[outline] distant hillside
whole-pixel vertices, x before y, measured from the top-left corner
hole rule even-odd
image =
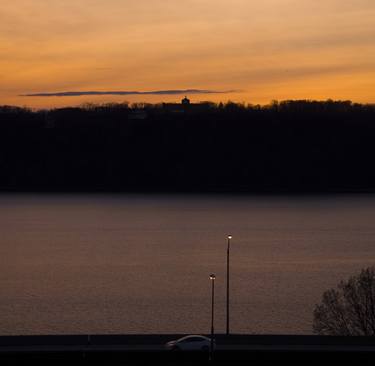
[[[38,111],[6,106],[0,107],[0,191],[126,191],[283,192],[315,192],[370,191],[375,190],[375,173],[373,166],[375,155],[375,106],[354,104],[349,101],[329,101],[295,101],[275,102],[266,106],[248,106],[231,103],[217,105],[209,102],[194,105],[166,104],[135,104],[86,105],[80,108],[68,108]]]

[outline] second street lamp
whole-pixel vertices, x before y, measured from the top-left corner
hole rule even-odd
[[[226,335],[229,335],[230,330],[229,329],[229,290],[230,284],[229,286],[230,278],[229,270],[230,252],[230,242],[232,238],[232,236],[230,235],[228,236],[227,247],[227,276],[226,283],[227,287],[226,292]]]
[[[212,291],[211,302],[211,333],[210,356],[211,360],[213,358],[214,342],[214,306],[215,286],[215,281],[216,277],[215,274],[211,274],[210,277],[210,278],[212,285]]]

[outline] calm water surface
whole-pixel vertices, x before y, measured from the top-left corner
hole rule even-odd
[[[312,312],[323,291],[365,266],[375,264],[375,195],[320,197],[271,197],[152,195],[2,195],[0,201],[0,334],[113,333],[204,333],[210,331],[210,273],[217,273],[216,330],[223,331],[225,326],[225,291],[226,237],[229,232],[233,235],[231,254],[232,284],[231,329],[239,333],[311,333]]]

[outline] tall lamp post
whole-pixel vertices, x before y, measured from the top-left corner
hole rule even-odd
[[[214,306],[215,286],[215,281],[216,277],[215,274],[211,274],[210,277],[211,282],[212,286],[212,290],[211,307],[211,336],[210,355],[211,361],[213,357],[214,343]]]
[[[230,275],[229,269],[230,259],[230,242],[232,238],[232,237],[230,234],[227,239],[227,268],[226,291],[226,335],[229,335],[230,331],[229,326],[229,299]]]

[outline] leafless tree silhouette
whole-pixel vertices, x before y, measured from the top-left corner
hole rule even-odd
[[[351,277],[346,281],[341,281],[336,289],[331,289],[323,293],[322,302],[315,307],[314,314],[313,329],[315,334],[326,335],[355,336],[371,336],[375,335],[375,267],[371,267],[362,270],[360,274]]]

